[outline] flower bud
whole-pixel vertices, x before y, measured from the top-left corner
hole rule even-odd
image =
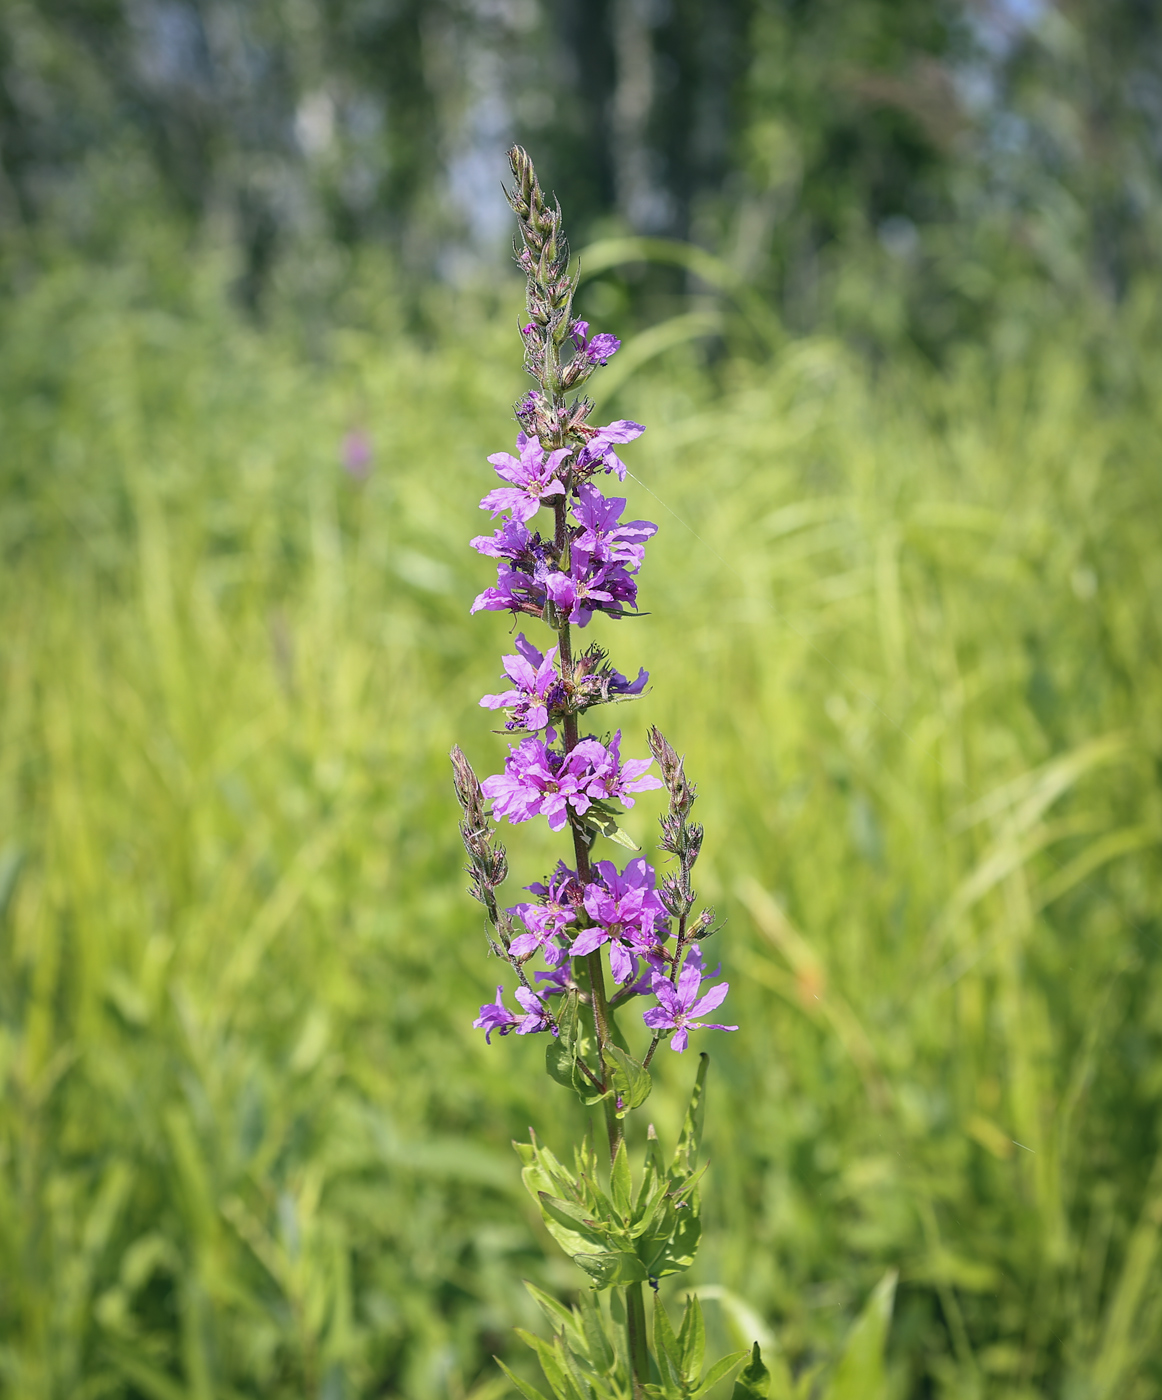
[[[450,756],[453,767],[454,784],[457,797],[464,813],[466,825],[471,829],[483,828],[486,824],[483,795],[480,783],[459,745],[453,747]]]

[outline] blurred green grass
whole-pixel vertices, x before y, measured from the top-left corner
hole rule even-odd
[[[557,1146],[577,1132],[579,1110],[543,1090],[537,1045],[486,1046],[469,1023],[496,976],[462,878],[446,752],[455,741],[487,772],[504,751],[475,699],[495,685],[508,621],[466,613],[490,568],[466,548],[520,382],[513,332],[517,287],[447,306],[448,333],[422,340],[394,325],[391,304],[311,353],[286,332],[241,329],[206,272],[193,264],[160,295],[137,274],[63,266],[28,289],[0,329],[4,578],[0,794],[0,1384],[12,1397],[501,1396],[489,1353],[523,1367],[510,1327],[536,1325],[521,1277],[564,1292],[581,1284],[539,1234],[507,1142],[531,1125]],[[618,715],[633,754],[654,722],[687,754],[707,829],[702,892],[728,921],[718,944],[741,1033],[711,1041],[709,1234],[696,1272],[720,1335],[763,1327],[797,1367],[829,1357],[886,1267],[902,1271],[888,1362],[893,1396],[1150,1397],[1161,1387],[1162,920],[1158,917],[1162,668],[1157,302],[1146,291],[1115,320],[1085,319],[963,355],[943,376],[902,359],[870,368],[824,339],[791,343],[770,362],[700,367],[687,349],[627,380],[607,409],[650,425],[631,458],[630,511],[662,524],[642,576],[643,619],[593,627],[622,669],[647,665],[654,689]],[[692,1063],[667,1053],[651,1109],[661,1132],[672,1132]],[[547,833],[512,832],[513,891],[557,857]],[[339,466],[343,434],[359,426],[375,444],[371,478],[356,484]],[[648,848],[657,804],[643,798],[625,825]]]

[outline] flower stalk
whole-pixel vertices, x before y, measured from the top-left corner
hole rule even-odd
[[[572,316],[575,287],[559,204],[547,201],[527,153],[515,146],[509,153],[514,184],[506,193],[517,219],[515,259],[525,275],[527,320],[521,328],[524,364],[535,385],[516,406],[517,450],[488,457],[501,482],[480,501],[498,524],[471,544],[496,562],[496,583],[480,592],[470,611],[505,611],[544,622],[553,642],[543,651],[521,633],[502,664],[509,689],[481,698],[481,706],[506,712],[503,732],[513,737],[502,772],[479,780],[459,747],[451,752],[471,894],[487,911],[489,948],[514,972],[519,1013],[506,1005],[502,986],[473,1022],[487,1037],[544,1033],[548,1076],[604,1115],[610,1167],[600,1174],[587,1139],[576,1148],[571,1169],[538,1143],[517,1144],[525,1180],[550,1231],[598,1291],[613,1290],[623,1331],[609,1336],[607,1314],[581,1298],[562,1332],[562,1307],[534,1291],[554,1326],[561,1365],[541,1360],[558,1400],[574,1400],[561,1375],[580,1373],[595,1400],[662,1395],[694,1400],[743,1357],[728,1358],[703,1376],[699,1304],[692,1299],[675,1334],[655,1293],[660,1279],[690,1267],[700,1235],[698,1165],[707,1056],[702,1055],[682,1137],[669,1164],[650,1124],[643,1173],[634,1189],[624,1123],[651,1093],[650,1063],[663,1041],[681,1054],[692,1030],[738,1028],[696,1019],[721,1004],[727,983],[702,991],[701,942],[714,932],[712,911],[696,915],[692,872],[704,839],[701,826],[688,820],[696,796],[680,756],[655,726],[648,733],[651,758],[621,758],[622,732],[588,733],[590,711],[639,698],[649,679],[643,668],[633,682],[611,665],[605,648],[594,643],[578,653],[575,634],[598,616],[618,622],[637,610],[638,578],[656,523],[622,518],[628,502],[598,489],[602,477],[626,478],[618,450],[645,430],[630,420],[592,425],[593,404],[578,392],[621,343]],[[535,898],[504,907],[498,895],[510,872],[494,824],[539,819],[557,833],[569,829],[572,863],[525,887]],[[636,854],[623,866],[595,852],[598,840],[637,852],[618,822],[640,793],[664,788],[669,796],[659,846],[675,864],[660,882],[648,860]],[[617,1024],[616,1011],[642,996],[650,1003],[629,1037]],[[642,1284],[655,1289],[652,1353]],[[641,1059],[631,1050],[631,1037],[651,1033]],[[540,1394],[513,1378],[524,1395]]]

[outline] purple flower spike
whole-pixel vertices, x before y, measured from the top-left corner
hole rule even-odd
[[[519,655],[502,658],[503,670],[514,683],[514,688],[497,695],[487,695],[481,698],[480,705],[491,709],[512,708],[512,718],[506,722],[506,729],[538,731],[547,727],[550,707],[565,697],[555,665],[558,647],[551,647],[544,655],[521,634],[515,639]]]
[[[739,1027],[698,1021],[694,1019],[711,1011],[721,1004],[729,989],[729,983],[720,983],[699,999],[698,994],[703,976],[701,951],[697,944],[687,951],[676,989],[662,973],[655,972],[652,979],[652,990],[660,1004],[644,1013],[643,1018],[646,1026],[655,1031],[673,1030],[669,1047],[680,1054],[687,1047],[689,1030],[706,1028],[735,1032]]]
[[[540,507],[543,498],[564,493],[564,485],[556,476],[557,470],[571,454],[571,448],[560,448],[549,454],[545,453],[536,437],[530,437],[522,431],[517,436],[518,458],[506,453],[491,454],[488,459],[502,478],[512,483],[510,487],[497,488],[487,494],[480,503],[482,509],[490,510],[494,516],[508,510],[513,519],[523,522],[532,518]]]

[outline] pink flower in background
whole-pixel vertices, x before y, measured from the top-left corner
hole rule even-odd
[[[370,474],[373,457],[373,448],[372,441],[368,433],[361,429],[353,429],[344,436],[341,449],[341,461],[344,469],[354,480],[365,481]]]

